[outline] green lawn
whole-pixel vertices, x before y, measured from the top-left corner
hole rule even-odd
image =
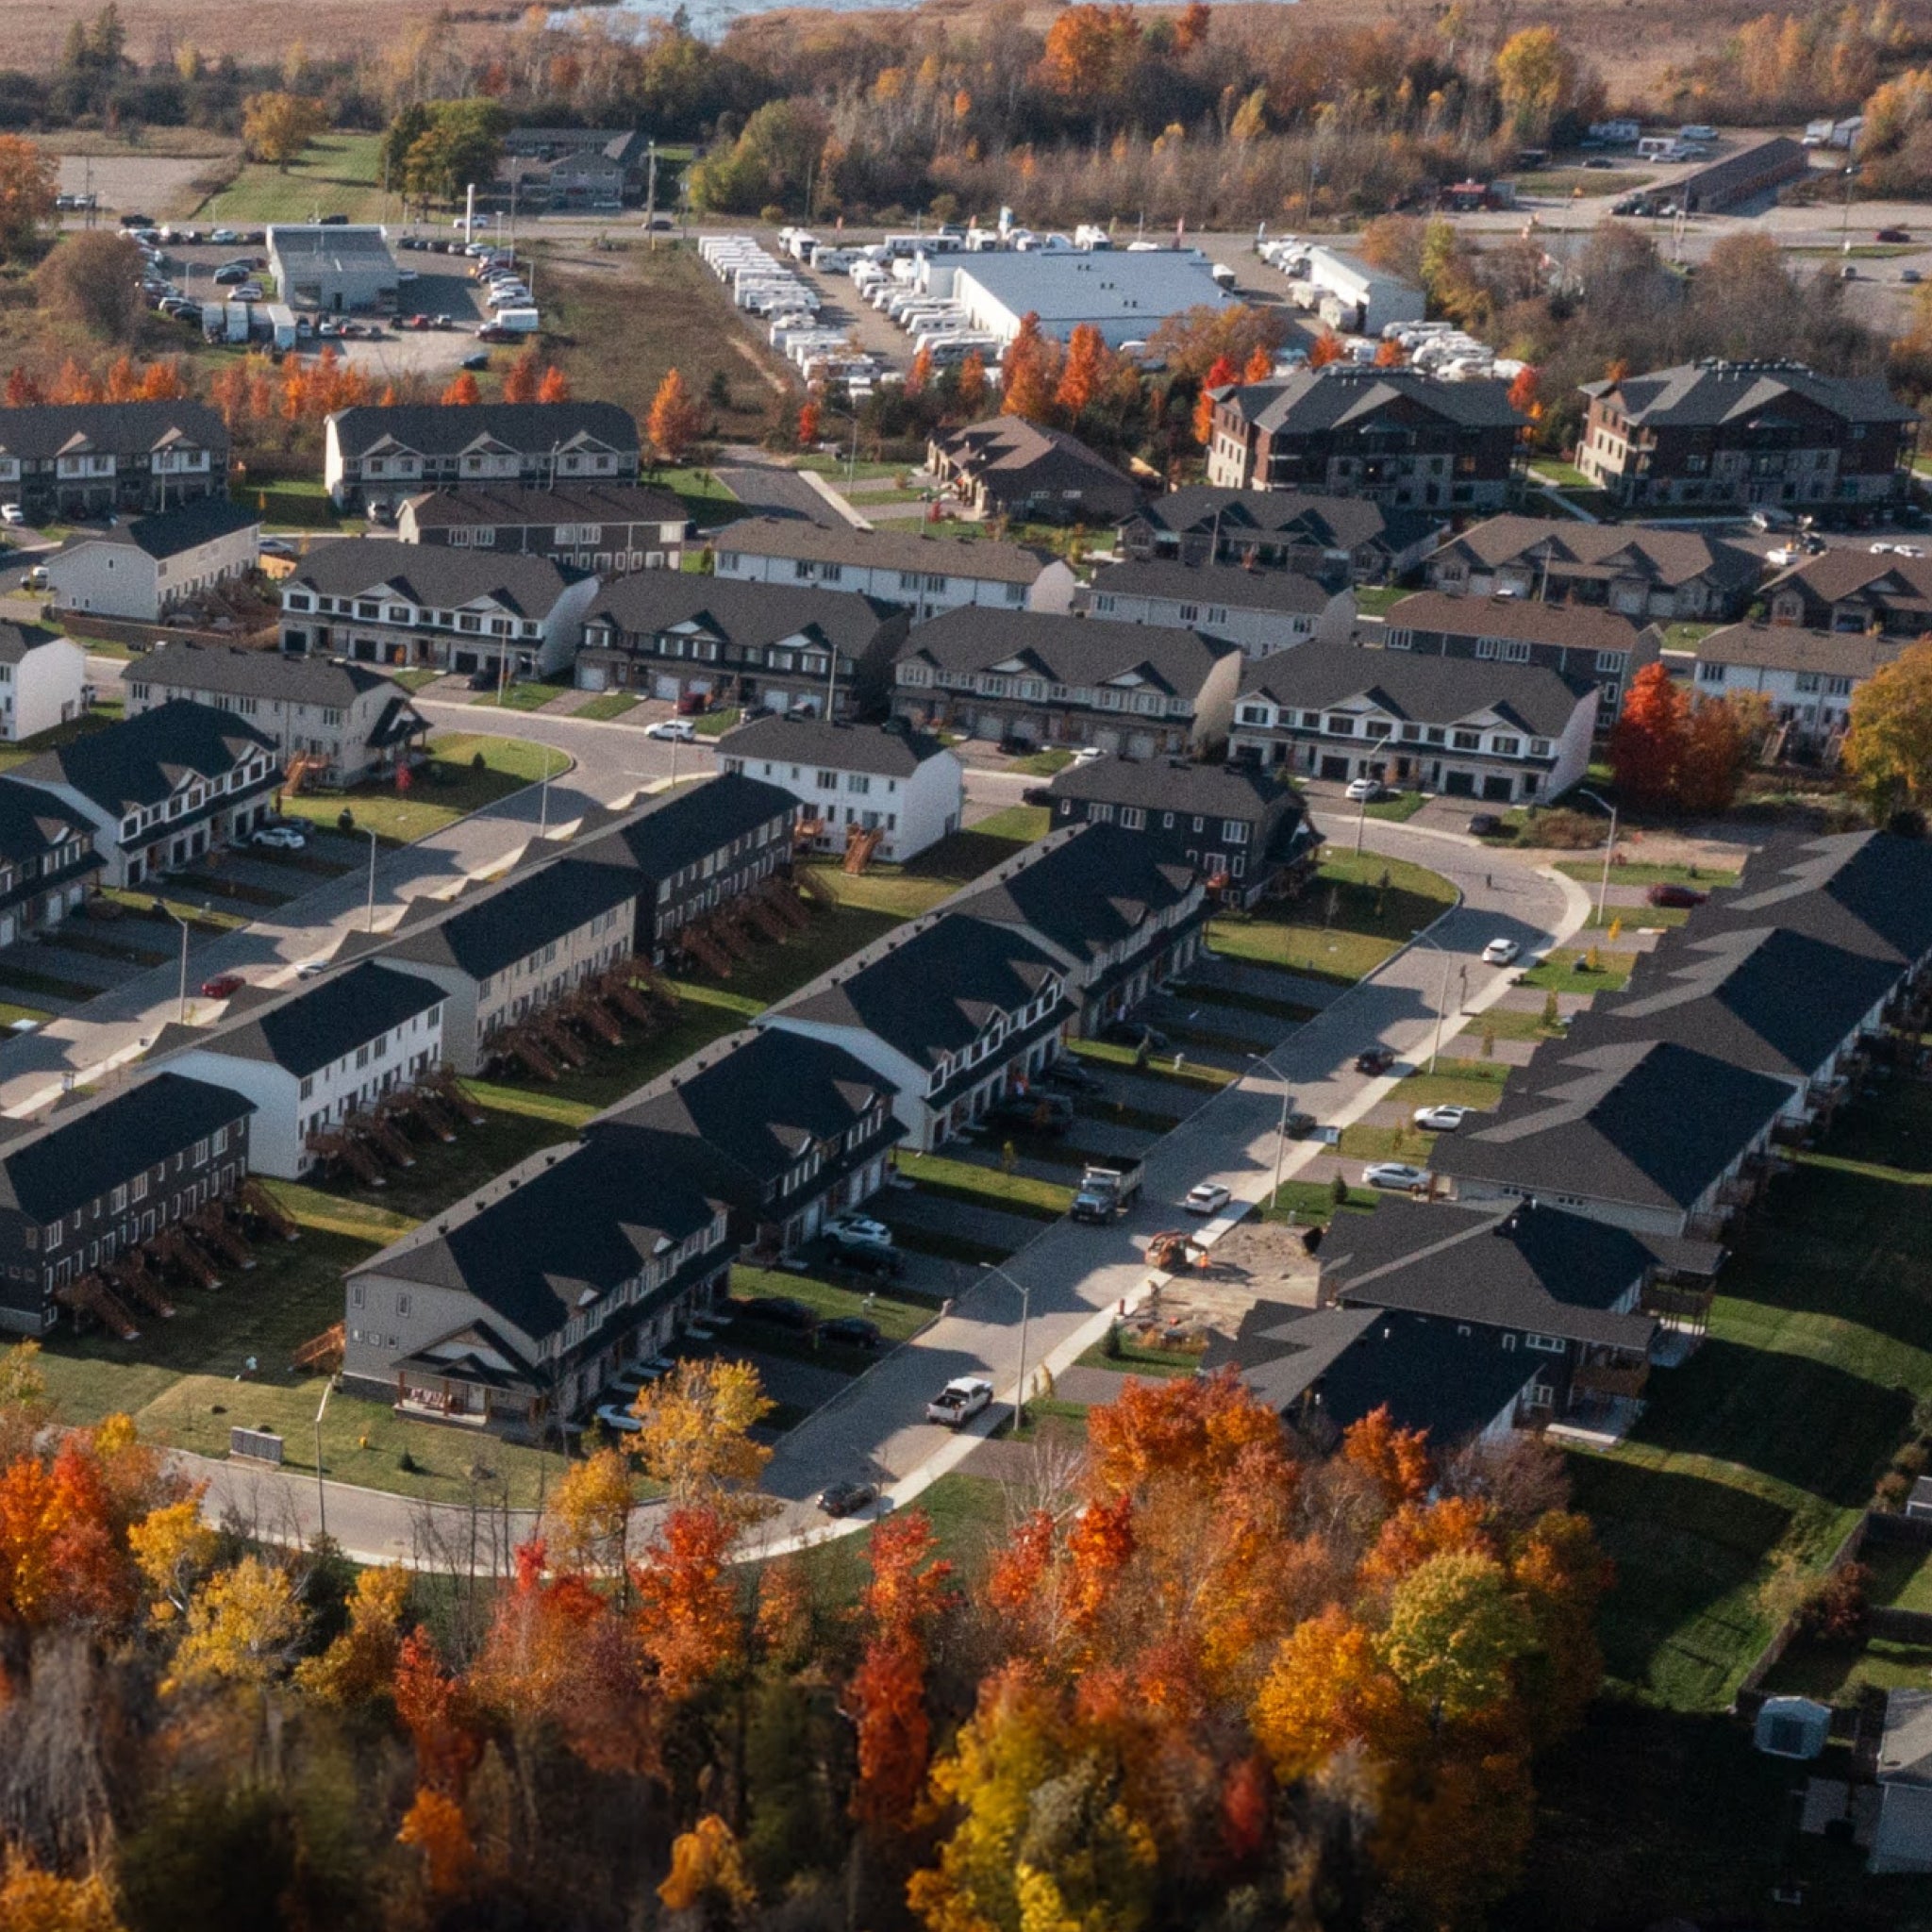
[[[1540,1011],[1528,1011],[1497,1006],[1466,1020],[1460,1032],[1451,1037],[1460,1045],[1479,1041],[1485,1027],[1490,1028],[1497,1040],[1537,1041],[1558,1037],[1564,1029],[1545,1026]]]
[[[1438,1105],[1455,1105],[1482,1108],[1493,1108],[1499,1103],[1510,1068],[1493,1060],[1451,1058],[1445,1055],[1439,1059],[1434,1074],[1423,1070],[1400,1081],[1391,1097],[1411,1108]],[[1418,1065],[1426,1070],[1427,1060],[1419,1058]]]
[[[1102,1063],[1190,1087],[1216,1091],[1233,1083],[1238,1075],[1221,1069],[1185,1062],[1179,1072],[1174,1069],[1172,1058],[1150,1057],[1144,1065],[1137,1066],[1140,1052],[1136,1047],[1093,1040],[1080,1039],[1068,1041],[1070,1050],[1083,1059]]]
[[[1420,866],[1373,854],[1337,853],[1331,848],[1314,880],[1290,908],[1222,914],[1208,927],[1210,947],[1224,956],[1289,970],[1334,984],[1350,985],[1363,977],[1455,902],[1456,891],[1447,879]]]
[[[1056,749],[1046,749],[1019,757],[1012,761],[1011,770],[1032,775],[1050,777],[1073,763],[1073,755],[1067,751]]]
[[[1859,1557],[1872,1571],[1869,1601],[1885,1607],[1919,1612],[1932,1611],[1932,1553],[1913,1545],[1889,1546],[1868,1540]]]
[[[1362,616],[1383,616],[1394,605],[1412,592],[1406,589],[1392,585],[1358,587],[1355,592],[1357,613]]]
[[[1425,794],[1420,791],[1406,791],[1366,806],[1367,815],[1372,818],[1404,824],[1420,811],[1427,801]]]
[[[1196,983],[1181,983],[1174,988],[1176,996],[1207,1005],[1257,1013],[1295,1024],[1302,1024],[1313,1017],[1318,1009],[1308,1004],[1220,986]]]
[[[283,171],[268,164],[247,164],[232,186],[211,197],[195,212],[206,223],[308,222],[319,214],[341,213],[354,223],[374,223],[384,218],[379,135],[332,133],[313,142],[304,155]]]
[[[403,794],[387,786],[358,787],[346,791],[315,791],[284,798],[284,812],[333,826],[345,807],[352,812],[357,831],[374,831],[385,844],[411,843],[542,778],[546,767],[554,778],[570,769],[571,759],[560,750],[525,741],[470,733],[441,733],[429,739],[429,765],[417,771],[410,790]],[[480,754],[484,767],[477,771],[473,762]]]
[[[596,721],[608,721],[620,718],[638,706],[639,700],[626,692],[608,692],[593,698],[574,713],[576,717]]]
[[[1293,1220],[1297,1224],[1327,1226],[1337,1211],[1372,1212],[1379,1206],[1381,1197],[1378,1191],[1358,1186],[1348,1188],[1341,1204],[1335,1201],[1331,1183],[1291,1179],[1283,1183],[1271,1201],[1259,1208],[1261,1219],[1275,1221]]]
[[[537,712],[556,701],[570,687],[536,679],[513,682],[500,692],[493,691],[473,699],[471,709],[497,708],[523,713]]]
[[[1004,1541],[1009,1518],[1009,1491],[1000,1480],[953,1472],[933,1482],[909,1507],[923,1511],[932,1523],[940,1553],[969,1580],[982,1574],[991,1551]],[[798,1558],[822,1600],[833,1604],[855,1603],[870,1574],[866,1563],[867,1535],[862,1531],[838,1536],[802,1551]],[[856,1467],[851,1474],[876,1476],[880,1472]]]
[[[1196,1374],[1203,1360],[1200,1349],[1166,1348],[1146,1344],[1130,1338],[1117,1325],[1110,1339],[1093,1343],[1077,1357],[1077,1366],[1102,1369],[1146,1378],[1167,1378]]]
[[[1051,828],[1051,814],[1046,807],[1022,806],[1006,807],[972,827],[972,834],[981,839],[995,839],[1019,843],[1029,843],[1046,836]]]
[[[36,971],[14,963],[9,957],[0,955],[0,987],[48,999],[71,1003],[84,1003],[99,995],[102,987]]]
[[[936,1298],[910,1296],[893,1287],[876,1292],[787,1271],[761,1269],[740,1264],[732,1270],[732,1294],[743,1298],[765,1296],[786,1297],[808,1306],[822,1319],[861,1315],[874,1323],[889,1344],[908,1340],[932,1321],[938,1306]]]
[[[1041,1220],[1055,1220],[1067,1211],[1075,1191],[1070,1187],[944,1156],[901,1151],[897,1162],[899,1172],[935,1194]]]
[[[1342,1128],[1337,1150],[1344,1158],[1365,1161],[1399,1160],[1426,1169],[1437,1137],[1406,1123],[1386,1126],[1358,1122]]]
[[[1017,807],[998,811],[977,825],[944,837],[903,865],[874,864],[859,874],[846,874],[835,858],[812,861],[817,874],[844,906],[885,915],[895,921],[917,918],[965,885],[1014,856],[1016,850],[1045,833],[1047,815],[1043,808]]]
[[[91,735],[122,722],[124,715],[123,704],[116,700],[97,705],[75,718],[11,744],[0,746],[0,771],[10,769],[47,750],[59,748],[81,737]]]
[[[695,720],[695,729],[698,735],[709,738],[721,737],[738,724],[742,715],[741,708],[727,707],[704,713]]]
[[[1596,487],[1591,478],[1570,462],[1556,458],[1542,458],[1532,461],[1530,468],[1533,475],[1554,488],[1560,490],[1589,490]]]
[[[1611,882],[1630,886],[1647,886],[1659,883],[1689,884],[1706,891],[1736,884],[1739,874],[1735,871],[1714,868],[1631,861],[1613,863],[1610,870]],[[1563,875],[1592,886],[1600,882],[1604,872],[1600,858],[1593,860],[1558,860],[1553,868]]]
[[[1767,1211],[1743,1235],[1723,1275],[1707,1342],[1681,1367],[1653,1373],[1644,1414],[1616,1452],[1572,1457],[1578,1507],[1592,1517],[1619,1572],[1603,1627],[1611,1673],[1634,1692],[1684,1710],[1722,1708],[1771,1629],[1757,1594],[1780,1550],[1822,1563],[1861,1508],[1910,1423],[1914,1404],[1932,1394],[1932,1256],[1924,1238],[1932,1180],[1932,1089],[1897,1085],[1839,1124],[1826,1160],[1801,1155],[1799,1174],[1774,1188]]]
[[[1585,925],[1598,930],[1676,927],[1688,923],[1690,908],[1663,907],[1607,905],[1600,913],[1593,903]]]
[[[1638,955],[1603,948],[1561,948],[1552,949],[1542,964],[1525,971],[1521,976],[1522,984],[1538,989],[1591,993],[1607,991],[1622,991],[1626,984]],[[1593,949],[1597,956],[1597,970],[1590,970],[1582,964]]]
[[[1932,1646],[1874,1638],[1862,1644],[1795,1642],[1769,1674],[1764,1687],[1770,1693],[1806,1696],[1833,1705],[1856,1705],[1862,1690],[1932,1689]]]

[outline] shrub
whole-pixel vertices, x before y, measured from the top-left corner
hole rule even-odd
[[[1826,1574],[1808,1590],[1797,1614],[1801,1634],[1826,1642],[1849,1642],[1857,1641],[1864,1633],[1872,1572],[1867,1565],[1854,1560]]]
[[[1523,841],[1551,848],[1568,850],[1590,850],[1603,845],[1607,822],[1600,816],[1561,808],[1541,813],[1532,824],[1524,827]]]
[[[473,755],[471,762],[471,771],[481,775],[487,769],[487,761],[484,754],[479,750]]]
[[[1338,1172],[1332,1178],[1330,1186],[1331,1200],[1338,1208],[1344,1206],[1348,1199],[1349,1191],[1348,1185],[1343,1175]]]

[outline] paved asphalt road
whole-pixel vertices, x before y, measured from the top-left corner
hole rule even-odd
[[[754,447],[735,446],[724,451],[724,459],[713,468],[715,475],[741,502],[747,514],[802,518],[824,526],[837,526],[841,520],[838,512],[792,469],[773,463]]]

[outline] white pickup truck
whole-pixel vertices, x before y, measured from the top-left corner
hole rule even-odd
[[[961,1424],[987,1407],[991,1403],[993,1391],[991,1383],[980,1377],[963,1376],[950,1381],[936,1398],[926,1405],[925,1414],[928,1421],[951,1426]]]

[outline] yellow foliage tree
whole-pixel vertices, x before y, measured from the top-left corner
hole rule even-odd
[[[123,1923],[116,1911],[108,1889],[98,1874],[74,1880],[44,1873],[24,1858],[8,1859],[0,1882],[0,1926],[7,1932],[122,1932]]]
[[[475,1863],[475,1849],[461,1807],[452,1797],[433,1788],[420,1787],[397,1834],[398,1841],[424,1854],[426,1885],[433,1895],[445,1898],[465,1889]]]
[[[633,1441],[646,1472],[669,1490],[675,1503],[702,1503],[720,1507],[756,1484],[772,1452],[750,1439],[750,1430],[775,1407],[764,1394],[756,1367],[737,1360],[696,1359],[680,1361],[675,1373],[641,1391],[633,1407],[642,1425]]]
[[[738,1843],[726,1823],[715,1814],[705,1814],[691,1830],[680,1835],[673,1844],[671,1872],[658,1889],[660,1901],[670,1911],[694,1911],[716,1904],[734,1909],[753,1904],[755,1893]]]
[[[162,1689],[169,1693],[225,1684],[266,1685],[285,1668],[300,1633],[303,1619],[287,1573],[258,1557],[249,1556],[230,1569],[217,1573],[195,1594],[187,1611],[187,1627]]]
[[[545,1541],[559,1566],[577,1571],[615,1570],[621,1573],[627,1554],[627,1528],[634,1497],[630,1466],[623,1451],[607,1446],[572,1464],[552,1493],[546,1512]]]
[[[129,1550],[155,1600],[151,1613],[157,1623],[171,1622],[189,1611],[194,1581],[212,1562],[217,1545],[215,1533],[201,1521],[199,1487],[192,1497],[157,1508],[128,1528]]]
[[[273,163],[283,172],[329,124],[325,105],[316,98],[283,91],[253,94],[243,101],[242,136],[245,150],[252,158]]]
[[[296,1684],[325,1704],[343,1708],[360,1707],[390,1690],[400,1657],[404,1620],[409,1608],[410,1575],[398,1565],[362,1571],[348,1604],[348,1624],[322,1655],[305,1659],[297,1668]]]
[[[1905,805],[1922,809],[1932,805],[1932,641],[1911,644],[1893,662],[1880,669],[1853,693],[1843,758],[1875,809],[1885,813]]]

